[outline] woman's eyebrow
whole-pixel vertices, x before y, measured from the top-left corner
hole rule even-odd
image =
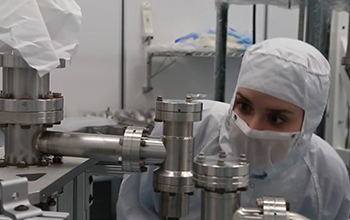
[[[251,105],[253,105],[253,103],[246,97],[239,92],[236,93],[236,99],[237,97],[243,100],[244,101],[245,101]]]
[[[267,109],[265,110],[271,112],[276,113],[280,113],[293,114],[291,115],[295,114],[291,111],[286,109]]]

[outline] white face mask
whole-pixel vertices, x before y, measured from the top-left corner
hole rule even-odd
[[[288,156],[296,141],[300,134],[300,132],[293,133],[289,133],[269,131],[263,131],[253,130],[234,112],[232,112],[232,116],[230,124],[230,141],[233,151],[236,155],[245,154],[253,172],[254,170],[258,172],[263,171],[267,169],[277,163],[283,160]]]

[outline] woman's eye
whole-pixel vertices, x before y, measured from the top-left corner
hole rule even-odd
[[[271,115],[270,117],[270,121],[275,124],[280,124],[285,122],[286,121],[282,118],[276,115]]]
[[[251,110],[251,106],[245,103],[238,103],[239,108],[243,111],[247,112]]]

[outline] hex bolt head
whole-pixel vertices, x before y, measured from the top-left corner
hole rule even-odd
[[[0,159],[0,168],[4,168],[8,166],[8,165],[5,159]]]
[[[222,159],[220,159],[217,161],[217,165],[220,166],[224,166],[225,165],[225,161]]]
[[[43,167],[45,167],[49,166],[50,163],[49,162],[46,156],[42,156],[41,160],[39,165]]]
[[[141,140],[140,142],[140,146],[143,147],[147,146],[146,145],[146,141],[145,140]]]
[[[157,101],[163,101],[163,97],[161,96],[157,96],[156,102]]]
[[[263,208],[264,204],[264,202],[263,198],[258,198],[256,201],[257,205],[259,208]]]
[[[191,101],[192,103],[192,96],[186,96],[186,102],[190,103]]]
[[[31,126],[29,125],[20,125],[21,129],[27,130],[30,129]]]
[[[246,156],[245,154],[241,154],[240,157],[239,161],[241,165],[243,165],[247,163]]]
[[[226,158],[227,156],[225,151],[220,151],[219,156],[219,158]]]
[[[53,164],[63,164],[62,156],[54,156],[53,160]]]
[[[0,98],[1,98],[5,99],[9,97],[8,94],[7,95],[4,91],[0,91]]]
[[[14,210],[19,212],[26,211],[30,208],[29,207],[24,205],[20,205],[16,207],[15,206]]]
[[[200,152],[198,156],[197,157],[196,162],[199,163],[204,163],[206,158],[205,154],[203,153],[205,152]]]
[[[62,93],[57,92],[53,92],[55,93],[52,93],[54,99],[55,98],[62,98]]]
[[[28,166],[28,164],[24,161],[20,161],[22,162],[17,163],[17,168],[27,168]]]

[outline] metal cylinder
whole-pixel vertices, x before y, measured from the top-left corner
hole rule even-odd
[[[4,55],[0,57],[1,61],[0,63],[3,68],[3,94],[2,98],[16,100],[35,100],[44,95],[43,93],[47,93],[49,89],[49,76],[40,78],[36,69],[30,68],[22,58],[17,56]],[[26,123],[31,120],[32,115],[25,116],[20,112],[15,113],[10,111],[8,112],[4,112],[3,117],[6,114],[12,114],[11,116],[16,119],[7,124],[7,126],[4,130],[5,134],[5,159],[9,165],[15,165],[19,163],[29,165],[34,165],[39,163],[40,159],[40,153],[36,149],[34,145],[37,135],[45,130],[44,125],[32,124]],[[23,117],[25,119],[21,124]]]
[[[163,125],[163,134],[164,136],[179,137],[191,137],[193,134],[193,123],[191,122],[178,122],[166,121]]]
[[[13,68],[3,67],[3,89],[4,93],[8,94],[11,98],[18,99],[37,99],[42,95],[46,95],[49,89],[49,77],[40,78],[38,74],[37,70],[30,68]],[[46,94],[40,94],[40,92],[46,92]]]
[[[240,198],[239,193],[223,193],[221,194],[219,193],[202,190],[202,195],[201,212],[202,220],[211,220],[215,219],[226,220],[232,220],[232,217],[236,211],[237,211],[240,206],[239,201]]]
[[[166,151],[162,141],[163,140],[151,138],[143,138],[142,141],[144,141],[145,145],[140,149],[140,154],[141,158],[147,158],[158,159],[163,160],[160,162],[163,162],[166,156]]]
[[[33,125],[28,127],[24,127],[20,125],[16,124],[11,124],[6,128],[4,129],[5,137],[5,158],[8,164],[12,165],[16,165],[21,162],[23,162],[28,165],[32,165],[38,163],[40,159],[40,153],[35,147],[35,137],[41,132],[45,129],[42,125]]]
[[[78,157],[94,158],[99,159],[116,161],[122,154],[122,148],[119,143],[121,136],[103,135],[90,134],[80,133],[67,133],[46,131],[46,132],[41,133],[36,142],[36,147],[40,152],[51,155],[69,156]]]
[[[68,133],[45,131],[39,135],[36,141],[36,149],[45,154],[64,156],[83,157],[100,159],[104,161],[117,161],[121,157],[125,160],[123,153],[123,147],[128,147],[126,142],[124,140],[125,136],[104,135],[96,134],[74,133]],[[158,164],[164,161],[166,154],[162,141],[158,139],[149,138],[148,140],[140,140],[145,142],[144,146],[138,148],[137,157],[138,155],[137,162],[141,159],[146,159],[149,161],[148,165]],[[140,141],[137,143],[140,147]]]
[[[156,106],[156,121],[163,121],[163,135],[162,140],[166,150],[166,158],[162,165],[154,173],[154,179],[153,186],[155,190],[160,192],[160,202],[159,213],[163,216],[171,218],[179,218],[187,216],[189,213],[189,195],[192,195],[194,191],[194,187],[192,170],[193,158],[193,122],[201,120],[202,103],[196,101],[192,101],[192,97],[187,97],[186,100],[164,100],[158,96]]]
[[[225,90],[226,68],[227,46],[227,35],[228,15],[228,11],[229,7],[228,2],[220,1],[216,3],[217,16],[216,33],[216,45],[215,68],[215,94],[214,96],[216,101],[220,101],[225,102]]]
[[[232,157],[228,158],[225,152],[220,152],[219,156],[210,156],[206,157],[202,152],[196,159],[193,170],[194,180],[197,188],[202,189],[202,195],[201,220],[217,219],[224,220],[232,220],[235,212],[239,207],[239,192],[246,189],[249,179],[249,166],[246,162],[246,158],[243,154],[241,158],[234,158]]]
[[[171,193],[167,193],[163,192],[160,195],[160,201],[161,201],[160,205],[159,214],[163,216],[180,216],[184,214],[182,213],[189,213],[189,199],[190,199],[188,194]],[[176,218],[178,217],[173,217]]]

